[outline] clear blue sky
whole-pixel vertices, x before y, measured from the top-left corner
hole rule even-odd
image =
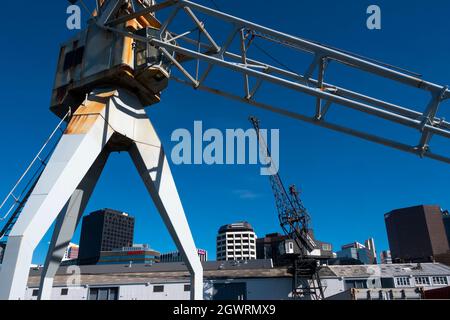
[[[404,153],[262,111],[173,83],[163,96],[161,103],[147,110],[167,149],[171,149],[170,134],[177,128],[191,129],[195,120],[202,120],[206,128],[248,128],[248,115],[256,114],[267,128],[281,128],[281,174],[286,184],[301,185],[303,201],[311,214],[317,238],[331,242],[337,250],[342,244],[374,237],[379,250],[388,247],[383,215],[392,209],[420,204],[437,204],[450,209],[450,166]],[[441,84],[450,84],[449,43],[450,27],[448,20],[450,4],[447,0],[419,1],[381,1],[343,0],[262,2],[254,0],[240,1],[215,0],[225,11],[292,34],[312,39],[422,73],[425,79]],[[0,160],[0,194],[6,194],[58,121],[48,109],[59,45],[72,34],[65,26],[67,1],[28,1],[19,9],[15,2],[5,1],[0,13],[3,26],[0,32],[2,72],[0,93],[2,150]],[[215,259],[215,238],[218,228],[223,224],[244,220],[251,222],[259,237],[272,232],[280,232],[273,198],[268,179],[259,175],[257,166],[175,166],[173,170],[197,246],[209,250],[210,258]],[[125,211],[136,217],[135,243],[146,243],[163,252],[175,249],[127,154],[113,154],[91,200],[87,212],[106,207]],[[333,74],[330,80],[383,97],[408,106],[422,106],[424,101],[405,91],[399,92],[368,77],[359,78],[347,73]],[[367,5],[376,3],[382,8],[382,31],[369,31],[365,26]],[[50,237],[48,233],[35,253],[34,263],[41,263]],[[313,102],[304,96],[292,101],[288,95],[286,103],[300,105]],[[379,130],[384,123],[374,121],[361,124],[370,130]],[[343,113],[350,120],[361,120],[357,115]],[[295,61],[287,55],[284,61],[295,66]],[[78,229],[73,242],[79,242]],[[93,8],[93,0],[86,3]],[[15,15],[17,8],[21,16]],[[399,134],[403,138],[413,137]]]

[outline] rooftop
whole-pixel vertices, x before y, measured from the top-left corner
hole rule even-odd
[[[81,285],[93,285],[151,283],[184,282],[189,281],[189,275],[185,263],[168,263],[158,264],[150,265],[139,264],[127,265],[104,265],[80,266]],[[370,276],[389,278],[400,276],[450,276],[450,267],[437,263],[424,263],[419,265],[415,264],[365,265],[333,266],[322,267],[319,274],[323,278],[365,278]],[[274,268],[271,260],[250,260],[245,262],[227,261],[218,261],[202,262],[204,270],[204,275],[207,279],[260,278],[290,278],[291,276],[286,267]],[[72,274],[71,267],[60,267],[55,278],[55,286],[65,286]],[[31,268],[28,286],[33,287],[38,286],[42,268]]]
[[[359,265],[343,266],[339,265],[327,266],[337,277],[363,277],[372,276],[391,277],[404,276],[427,275],[450,275],[450,267],[444,265],[439,263],[424,263],[420,264],[396,264],[374,265]]]
[[[254,230],[252,226],[247,222],[243,221],[245,222],[238,222],[230,224],[225,225],[219,228],[219,234],[227,232],[231,232],[246,231],[254,232]]]

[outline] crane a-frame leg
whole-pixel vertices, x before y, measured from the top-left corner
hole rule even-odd
[[[203,300],[203,269],[193,242],[186,217],[183,213],[183,209],[171,172],[166,156],[153,127],[147,119],[139,119],[136,126],[138,141],[133,143],[132,147],[129,151],[133,161],[157,208],[177,247],[182,255],[191,275],[191,299],[196,300]],[[154,152],[156,147],[158,152]]]
[[[62,212],[58,216],[41,277],[38,300],[50,300],[52,291],[54,277],[64,257],[65,251],[69,244],[84,212],[109,155],[108,151],[104,150],[97,159],[85,177],[72,195]]]
[[[77,189],[104,150],[119,151],[129,151],[152,198],[175,243],[185,259],[192,278],[191,299],[201,300],[203,296],[203,271],[196,249],[172,175],[160,141],[138,99],[124,90],[103,91],[93,92],[78,109],[71,120],[66,131],[32,193],[9,237],[0,274],[0,299],[23,299],[34,250],[61,211],[68,215],[72,210],[62,210],[72,196],[77,196]],[[61,216],[57,228],[68,228],[64,231],[55,229],[55,249],[58,250],[58,242],[65,242],[73,226],[73,220]],[[43,279],[43,298],[49,298],[49,285],[54,274],[54,265],[49,264],[46,272],[47,280]],[[73,198],[73,202],[80,201]]]

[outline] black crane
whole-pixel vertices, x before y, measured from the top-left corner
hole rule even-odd
[[[286,252],[286,256],[292,261],[293,265],[292,271],[293,275],[293,289],[292,294],[294,298],[309,298],[313,300],[319,300],[324,298],[323,288],[321,282],[319,274],[319,264],[317,260],[310,257],[309,253],[316,249],[316,245],[310,234],[310,223],[311,219],[300,198],[299,193],[294,185],[290,186],[287,191],[277,170],[273,170],[273,174],[269,175],[270,181],[276,204],[280,225],[287,237],[291,240],[295,242],[299,252]],[[260,131],[260,123],[258,119],[252,116],[249,119],[256,131],[262,156],[265,157],[265,163],[271,163],[273,167],[278,165],[273,163],[268,146]]]

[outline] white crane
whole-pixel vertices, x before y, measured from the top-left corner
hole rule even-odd
[[[41,281],[40,298],[49,299],[53,280],[61,256],[61,250],[70,240],[110,152],[129,151],[151,196],[185,261],[192,277],[192,299],[202,299],[203,272],[185,214],[160,141],[144,110],[145,106],[160,102],[162,92],[171,80],[180,82],[199,90],[203,90],[286,116],[424,157],[450,163],[449,155],[434,153],[430,147],[433,135],[450,138],[450,123],[438,116],[439,106],[450,97],[449,87],[429,82],[412,73],[362,57],[265,27],[187,0],[168,0],[157,3],[149,0],[96,0],[97,9],[85,29],[61,47],[51,106],[51,110],[62,118],[72,109],[72,114],[68,126],[31,193],[8,236],[8,242],[0,275],[0,299],[23,299],[32,254],[36,246],[55,220],[56,225]],[[371,76],[385,78],[429,94],[429,103],[420,109],[400,105],[350,90],[325,81],[327,67],[331,63],[365,72]],[[329,117],[329,109],[349,108],[373,117],[416,130],[421,136],[417,143],[405,144],[393,130],[383,136],[354,128],[354,123],[338,124]],[[282,60],[282,66],[274,66],[250,50],[262,43],[312,56],[302,75],[287,68],[290,59]],[[267,90],[266,85],[271,85],[270,94],[276,96],[279,92],[277,87],[314,97],[317,103],[310,109],[299,105],[294,111],[274,106],[257,97],[261,90]],[[227,70],[238,75],[242,81],[216,81],[214,73],[215,68]],[[156,17],[163,16],[162,11],[166,11],[166,19],[161,22]],[[214,29],[206,21],[214,20]]]

